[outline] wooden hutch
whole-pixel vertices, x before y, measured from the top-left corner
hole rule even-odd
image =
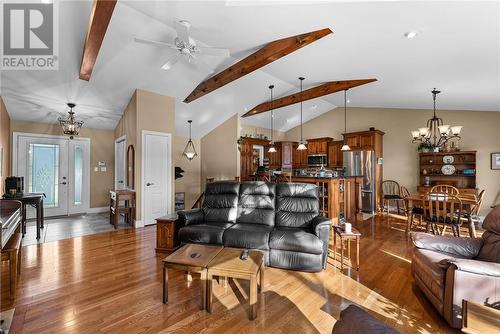
[[[456,152],[432,152],[419,154],[419,184],[418,188],[419,192],[426,192],[436,185],[444,184],[453,186],[459,189],[461,193],[477,195],[476,182],[476,151],[458,151]]]

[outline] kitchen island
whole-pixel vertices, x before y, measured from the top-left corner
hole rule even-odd
[[[352,218],[356,215],[359,205],[359,190],[361,179],[361,177],[346,177],[342,176],[338,177],[297,176],[292,176],[291,182],[312,183],[318,185],[320,198],[320,213],[326,217],[331,218],[334,223],[338,220],[339,215],[342,213],[347,219]]]

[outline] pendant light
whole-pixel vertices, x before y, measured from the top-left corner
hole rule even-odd
[[[347,90],[344,90],[344,119],[345,125],[344,130],[344,134],[347,133],[347,129],[346,131],[347,125],[346,127],[347,121],[347,106],[346,108],[347,102]],[[341,151],[348,151],[352,150],[350,148],[345,141],[345,139],[344,140],[344,144],[341,149]],[[344,137],[345,138],[345,134]]]
[[[65,135],[69,135],[69,138],[72,139],[79,134],[79,132],[84,122],[76,119],[75,116],[73,109],[76,105],[73,103],[67,103],[67,105],[70,109],[68,112],[68,116],[67,118],[61,117],[58,118],[59,123]]]
[[[270,146],[268,152],[271,153],[275,153],[276,151],[276,150],[274,146],[273,135],[273,120],[274,116],[273,111],[273,91],[274,85],[270,85],[269,87],[270,91],[270,95],[271,113],[271,137]]]
[[[183,154],[189,161],[193,160],[197,155],[194,144],[193,144],[191,136],[191,130],[192,120],[188,120],[189,126],[189,140],[186,145],[185,150],[184,148]]]
[[[306,150],[307,148],[303,140],[303,104],[302,100],[303,84],[304,77],[299,77],[300,83],[300,129],[300,140],[297,150]]]

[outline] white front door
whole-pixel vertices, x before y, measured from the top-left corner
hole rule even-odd
[[[125,154],[126,144],[126,140],[123,136],[115,141],[115,190],[125,189],[126,167],[126,158]]]
[[[24,177],[24,192],[41,192],[45,194],[44,203],[44,216],[56,216],[86,212],[89,206],[89,180],[90,176],[89,151],[89,140],[70,140],[66,138],[54,136],[48,136],[14,133],[13,174]],[[34,210],[28,210],[28,217],[34,217]]]
[[[143,157],[142,155],[143,165],[142,179],[143,185],[143,218],[144,225],[155,224],[155,219],[170,213],[171,201],[171,178],[172,172],[171,149],[171,138],[169,134],[148,132],[143,130],[142,143]]]

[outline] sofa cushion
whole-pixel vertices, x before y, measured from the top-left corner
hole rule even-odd
[[[182,243],[195,243],[223,245],[223,235],[225,230],[233,224],[229,223],[221,223],[213,222],[209,224],[202,224],[188,225],[184,227],[179,230],[179,238]]]
[[[269,237],[270,233],[274,228],[270,226],[251,224],[238,223],[225,230],[223,237],[223,245],[226,247],[231,247],[249,249],[269,250]]]
[[[482,226],[485,231],[482,236],[483,241],[483,245],[481,249],[477,258],[479,260],[500,263],[500,205],[497,205],[485,218],[483,222]]]
[[[339,320],[335,324],[332,331],[332,334],[358,334],[362,333],[379,334],[397,334],[398,332],[381,321],[373,317],[367,312],[358,306],[351,304],[345,309],[341,311]]]
[[[292,227],[305,228],[310,226],[312,220],[319,215],[319,205],[318,190],[317,186],[313,184],[295,183],[281,183],[276,185],[276,193],[277,197],[276,204],[276,226],[285,227]]]
[[[271,233],[269,239],[269,248],[274,249],[316,254],[323,254],[323,242],[309,230],[297,228],[292,228],[282,227],[280,228],[275,228]]]
[[[242,182],[240,188],[238,206],[238,214],[237,223],[258,224],[270,226],[274,226],[275,218],[275,204],[276,184],[260,182]]]
[[[231,181],[220,181],[216,182],[213,182],[206,185],[205,195],[202,207],[204,212],[205,222],[209,224],[213,222],[218,223],[235,223],[237,216],[238,196],[240,184],[239,182]]]

